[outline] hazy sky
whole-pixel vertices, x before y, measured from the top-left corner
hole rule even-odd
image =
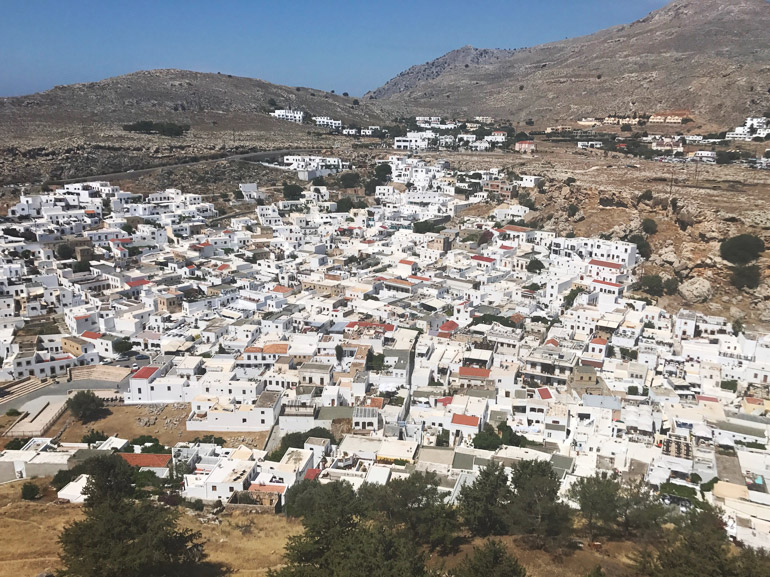
[[[59,84],[93,81],[142,69],[180,68],[260,78],[275,83],[306,86],[358,95],[377,87],[411,65],[426,62],[462,45],[491,48],[518,48],[585,34],[617,24],[630,22],[666,4],[666,0],[459,0],[296,0],[292,1],[173,0],[0,0],[0,96],[20,95],[45,90]]]

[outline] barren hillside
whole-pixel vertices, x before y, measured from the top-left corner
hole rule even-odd
[[[665,110],[690,110],[696,119],[731,126],[747,115],[761,113],[770,108],[770,6],[766,0],[676,0],[667,6],[631,24],[614,27],[588,36],[517,50],[489,50],[466,46],[428,63],[412,67],[364,97],[375,99],[395,113],[436,112],[452,116],[484,114],[521,122],[529,118],[554,122],[610,113],[652,113]],[[510,43],[515,46],[515,29]]]

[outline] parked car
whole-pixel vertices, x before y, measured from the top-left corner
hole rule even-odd
[[[138,371],[139,369],[139,365],[136,363],[134,363],[131,367],[131,371],[132,373]]]
[[[149,360],[149,356],[145,354],[139,354],[134,358],[137,360]]]

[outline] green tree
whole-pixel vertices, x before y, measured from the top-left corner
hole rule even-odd
[[[617,499],[619,523],[624,536],[628,537],[634,534],[645,539],[658,536],[662,530],[665,519],[668,513],[666,507],[662,504],[657,496],[646,483],[641,481],[630,481],[622,484],[619,489]]]
[[[655,220],[649,218],[645,218],[642,222],[642,229],[644,233],[650,235],[654,235],[658,230],[658,226]]]
[[[510,554],[500,542],[495,540],[487,540],[483,545],[473,548],[473,552],[469,555],[450,573],[451,577],[527,577],[527,572],[514,556]]]
[[[104,503],[86,509],[86,518],[68,525],[60,536],[62,570],[60,574],[65,577],[170,577],[187,575],[203,557],[199,533],[178,527],[179,512],[147,501],[137,503],[130,500],[124,500],[112,504]]]
[[[357,187],[360,183],[360,175],[356,172],[345,172],[339,176],[338,180],[340,187],[345,189]]]
[[[74,263],[72,268],[73,272],[78,273],[89,272],[91,268],[90,262],[86,259],[81,259]]]
[[[674,277],[670,277],[663,281],[663,290],[667,295],[671,295],[676,294],[679,286],[679,281]]]
[[[473,444],[474,448],[479,449],[493,451],[500,447],[503,443],[501,438],[490,424],[486,424],[481,432],[476,434],[473,439]]]
[[[748,234],[742,234],[726,240],[720,244],[720,254],[722,258],[736,265],[745,265],[754,260],[766,249],[763,240],[754,235]]]
[[[107,435],[102,431],[98,431],[91,428],[81,439],[81,443],[85,443],[90,445],[108,439]]]
[[[632,235],[628,238],[628,242],[636,244],[638,253],[641,257],[646,259],[650,258],[652,252],[651,247],[649,243],[646,238],[639,234],[634,234],[636,235]]]
[[[359,489],[358,497],[369,518],[388,526],[404,529],[410,539],[433,550],[440,549],[443,553],[453,549],[459,529],[459,523],[456,509],[446,504],[438,488],[439,480],[434,473],[414,473],[408,477],[393,479],[386,485],[365,484]]]
[[[338,363],[342,361],[344,354],[344,348],[339,344],[335,346],[335,356]]]
[[[133,349],[133,345],[128,338],[124,338],[114,342],[113,347],[114,352],[119,354],[123,354],[128,352]]]
[[[498,425],[497,429],[500,434],[502,440],[502,444],[509,446],[522,447],[526,446],[529,442],[527,438],[514,432],[512,428],[506,423],[502,422]]]
[[[392,173],[392,169],[390,163],[378,163],[374,170],[375,177],[378,182],[383,183],[388,182]]]
[[[23,484],[21,488],[21,495],[22,499],[30,501],[38,498],[40,494],[40,490],[36,483],[29,481]]]
[[[570,489],[569,494],[570,498],[578,503],[582,515],[585,520],[590,539],[594,540],[599,531],[606,532],[612,531],[618,519],[620,486],[618,482],[604,472],[598,472],[593,476],[580,478]]]
[[[56,248],[56,255],[58,260],[69,260],[73,258],[74,254],[74,249],[70,244],[66,243],[60,243]]]
[[[110,454],[89,459],[88,466],[89,479],[83,492],[85,497],[85,508],[95,508],[103,505],[114,506],[134,496],[134,471],[119,454]]]
[[[662,278],[658,275],[644,275],[640,280],[640,289],[652,296],[662,296],[664,293],[664,286]]]
[[[84,423],[99,419],[105,414],[105,405],[103,400],[95,395],[92,391],[81,390],[67,400],[67,407],[73,416]]]
[[[332,445],[337,443],[333,435],[329,430],[322,427],[316,427],[305,432],[290,433],[284,436],[281,440],[280,447],[268,455],[268,459],[274,461],[279,461],[290,448],[303,448],[306,440],[311,437],[324,438],[329,439]]]
[[[492,461],[488,466],[481,470],[474,483],[462,487],[458,501],[460,515],[465,525],[473,535],[478,536],[500,535],[505,533],[508,525],[507,510],[510,505],[513,493],[508,476],[503,467]]]
[[[304,189],[300,186],[295,184],[291,184],[284,182],[282,186],[282,192],[285,200],[290,201],[296,201],[301,199],[302,195]]]
[[[734,267],[731,276],[731,282],[733,286],[739,289],[747,288],[754,289],[758,287],[761,281],[761,272],[758,265],[744,265]]]
[[[702,509],[694,509],[680,519],[675,530],[670,535],[670,539],[644,567],[647,575],[658,577],[737,577],[735,560],[730,554],[730,544],[724,529],[723,521],[718,513],[712,509],[707,507]]]
[[[352,199],[349,197],[341,197],[337,202],[337,206],[336,211],[341,212],[348,213],[354,207]]]
[[[545,266],[539,259],[533,258],[527,263],[526,270],[531,273],[538,273],[543,270]]]
[[[519,534],[529,535],[534,545],[541,547],[551,540],[567,536],[571,529],[571,522],[569,508],[566,504],[559,502],[558,496],[560,481],[549,462],[537,460],[523,460],[514,465],[511,476],[513,491],[509,515],[509,525],[512,531]]]

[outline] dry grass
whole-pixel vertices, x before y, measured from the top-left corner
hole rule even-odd
[[[49,435],[55,435],[64,430],[60,440],[64,442],[80,442],[83,436],[91,429],[102,431],[108,435],[117,435],[122,438],[132,439],[141,435],[153,435],[163,444],[171,446],[178,442],[189,441],[207,434],[203,432],[188,431],[185,426],[185,421],[189,413],[189,404],[183,408],[178,405],[165,405],[161,412],[157,413],[158,406],[124,405],[110,407],[111,414],[97,421],[85,424],[73,419],[67,411],[56,421],[49,431]],[[243,443],[256,448],[262,448],[267,440],[268,432],[218,432],[213,434],[225,439],[230,446]],[[146,419],[155,416],[156,422],[150,426],[142,426],[138,419]]]
[[[59,551],[57,536],[66,525],[82,517],[81,506],[55,503],[56,492],[49,486],[50,478],[35,480],[43,492],[43,497],[33,502],[21,501],[20,490],[24,481],[13,482],[0,486],[0,533],[4,538],[4,546],[0,556],[0,577],[17,577],[21,575],[32,575],[57,568]],[[226,567],[233,575],[262,576],[270,569],[282,566],[284,548],[289,537],[300,533],[302,529],[300,522],[279,516],[242,512],[224,513],[216,520],[205,514],[182,509],[180,525],[201,532],[209,565]],[[543,551],[529,549],[512,537],[502,537],[502,541],[526,568],[530,577],[579,577],[588,573],[597,565],[601,565],[608,577],[626,577],[630,575],[628,555],[634,548],[634,544],[623,542],[606,544],[602,553],[586,550],[580,550],[563,557],[555,557]],[[428,561],[429,567],[449,569],[457,566],[480,540],[462,546],[457,554],[445,557],[433,556]]]
[[[601,553],[590,550],[577,550],[561,556],[555,556],[547,552],[526,547],[515,537],[500,537],[499,539],[520,562],[526,569],[529,577],[581,577],[600,565],[608,577],[626,577],[632,574],[628,560],[628,554],[634,548],[633,544],[624,542],[606,544]],[[428,562],[429,568],[451,570],[462,561],[477,546],[484,542],[481,538],[470,543],[463,545],[455,555],[445,557],[433,556]]]
[[[59,550],[57,539],[60,532],[67,524],[81,517],[82,513],[79,505],[55,504],[56,492],[48,485],[49,479],[34,480],[44,492],[42,499],[31,502],[21,500],[20,495],[21,487],[26,480],[4,484],[0,488],[0,532],[3,536],[3,547],[0,553],[0,577],[32,576],[45,571],[57,568]]]
[[[45,494],[41,499],[31,502],[20,500],[22,481],[0,485],[0,532],[3,536],[3,548],[0,552],[0,577],[29,576],[58,568],[58,535],[66,525],[82,517],[81,506],[56,503],[56,492],[49,486],[50,478],[34,480]],[[236,575],[264,575],[268,569],[281,565],[283,551],[287,538],[301,531],[300,523],[279,516],[238,513],[223,515],[219,524],[207,522],[204,515],[183,509],[180,525],[201,532],[209,562],[227,567]]]
[[[208,523],[202,524],[195,513],[190,513],[184,516],[182,522],[183,526],[201,531],[210,563],[225,565],[236,575],[263,575],[271,568],[278,568],[282,564],[284,548],[288,537],[301,532],[301,524],[297,521],[292,521],[283,516],[268,515],[239,512],[224,514],[220,517],[220,524]]]

